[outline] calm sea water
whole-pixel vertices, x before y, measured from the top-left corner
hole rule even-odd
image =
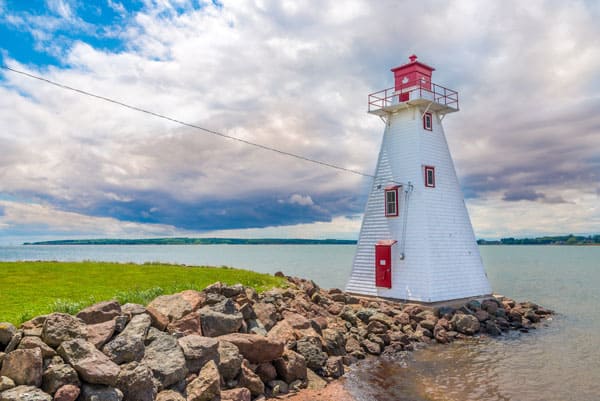
[[[600,247],[504,246],[483,246],[481,250],[488,275],[495,292],[520,300],[530,300],[555,310],[557,314],[547,326],[527,334],[514,334],[497,339],[484,339],[444,346],[431,346],[410,354],[403,359],[370,361],[350,373],[347,384],[360,400],[394,401],[448,401],[481,400],[544,401],[556,400],[591,401],[600,400]],[[287,274],[311,278],[324,287],[343,287],[350,270],[355,246],[283,246],[206,245],[202,246],[34,246],[0,247],[0,260],[96,260],[134,262],[157,261],[201,265],[225,265],[272,273],[279,270]]]

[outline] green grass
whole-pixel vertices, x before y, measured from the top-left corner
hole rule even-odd
[[[285,285],[285,280],[271,275],[224,267],[194,267],[151,263],[142,265],[85,261],[87,262],[0,262],[0,322],[4,321],[19,324],[36,316],[53,312],[75,313],[87,306],[105,300],[116,299],[122,304],[129,302],[146,304],[157,296],[192,289],[200,290],[217,281],[232,284],[238,283],[255,288],[259,292],[275,287]]]

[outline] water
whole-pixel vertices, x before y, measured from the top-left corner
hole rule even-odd
[[[485,246],[480,249],[494,291],[518,300],[531,300],[558,312],[548,326],[527,334],[514,333],[499,339],[483,339],[443,346],[431,346],[409,354],[402,360],[379,360],[367,362],[351,373],[347,381],[348,387],[359,400],[396,401],[461,401],[465,400],[558,401],[600,401],[600,264],[600,247],[504,246]],[[324,287],[343,287],[350,270],[355,246],[342,246],[204,245],[200,246],[36,246],[0,247],[0,260],[97,260],[135,262],[155,261],[202,265],[226,265],[273,273],[280,270],[287,274],[311,278]]]

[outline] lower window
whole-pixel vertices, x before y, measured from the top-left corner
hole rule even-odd
[[[391,217],[398,216],[398,186],[393,186],[395,187],[390,187],[385,189],[385,213],[386,217]]]
[[[425,166],[424,169],[424,174],[425,186],[428,187],[435,187],[435,167],[431,166]]]

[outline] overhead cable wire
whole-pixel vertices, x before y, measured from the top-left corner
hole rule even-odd
[[[0,65],[0,68],[40,81],[53,85],[57,87],[114,104],[159,118],[170,121],[177,124],[200,130],[206,133],[235,141],[258,148],[319,165],[362,176],[372,178],[376,178],[374,175],[308,157],[244,139],[180,120],[172,117],[135,106],[107,97],[70,86],[42,77],[4,65]]]

